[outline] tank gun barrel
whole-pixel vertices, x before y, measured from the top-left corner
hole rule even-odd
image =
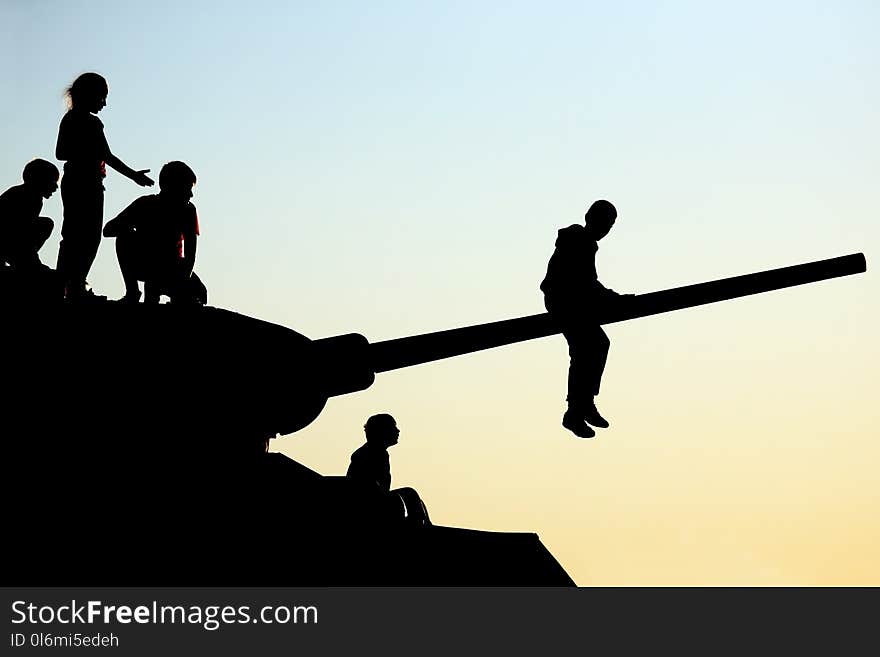
[[[623,298],[618,302],[599,311],[596,318],[600,324],[608,324],[688,308],[859,273],[866,272],[865,254],[857,253],[844,256],[753,273]],[[510,344],[548,336],[559,333],[560,329],[547,313],[378,342],[370,345],[369,352],[372,369],[375,373],[393,370]]]

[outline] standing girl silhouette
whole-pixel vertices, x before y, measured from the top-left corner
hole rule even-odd
[[[152,186],[154,181],[146,175],[149,169],[134,171],[111,152],[103,131],[103,124],[96,115],[105,106],[109,88],[106,80],[97,73],[89,72],[78,76],[66,91],[69,110],[61,120],[56,148],[56,158],[65,162],[61,186],[63,209],[62,239],[58,255],[57,269],[64,284],[66,298],[73,300],[93,298],[91,291],[87,292],[86,279],[97,253],[101,238],[103,219],[103,179],[108,165],[141,186]]]

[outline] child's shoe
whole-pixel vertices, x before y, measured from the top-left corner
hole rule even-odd
[[[592,438],[596,435],[591,427],[587,425],[579,414],[569,409],[564,415],[562,421],[562,426],[581,438]]]

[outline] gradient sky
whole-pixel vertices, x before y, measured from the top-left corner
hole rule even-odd
[[[611,326],[612,349],[598,406],[613,424],[594,441],[580,441],[560,427],[568,356],[563,338],[554,337],[383,375],[364,393],[332,399],[316,423],[272,446],[324,474],[343,474],[368,414],[391,411],[403,432],[392,452],[393,484],[420,489],[437,524],[505,531],[534,531],[580,585],[880,585],[880,543],[878,281],[872,269],[878,238],[880,10],[875,2],[396,2],[164,2],[0,0],[0,60],[4,83],[0,185],[12,186],[31,157],[53,158],[65,87],[82,71],[99,71],[111,84],[107,108],[100,114],[113,152],[132,167],[158,170],[167,160],[184,159],[199,175],[194,198],[203,228],[196,269],[209,287],[211,303],[285,325],[313,338],[358,331],[372,341],[541,312],[540,283],[559,227],[580,221],[591,200],[607,197],[617,205],[621,219],[598,253],[599,278],[618,291],[643,292],[851,253],[867,254],[867,274]],[[124,292],[110,240],[105,241],[89,279],[95,290],[115,298]],[[105,221],[146,191],[111,170],[106,183]],[[61,201],[57,194],[43,207],[57,227],[40,256],[53,265],[60,237]]]

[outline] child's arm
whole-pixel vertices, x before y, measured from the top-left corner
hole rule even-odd
[[[103,229],[103,236],[112,238],[135,229],[140,215],[139,208],[141,199],[136,199],[113,219],[106,224]]]
[[[105,159],[106,164],[127,177],[136,183],[142,186],[152,186],[155,182],[145,174],[149,171],[149,169],[141,170],[134,170],[128,166],[108,150]]]
[[[189,277],[194,268],[197,246],[197,240],[199,232],[199,226],[197,210],[193,204],[189,202],[188,209],[191,214],[187,222],[183,235],[183,258],[182,265],[184,276]]]
[[[110,151],[109,145],[102,129],[100,133],[101,144],[101,148],[104,154],[103,158],[105,163],[134,182],[142,186],[152,186],[155,182],[145,174],[150,170],[149,169],[141,170],[135,170],[131,168],[123,162]]]
[[[184,250],[182,267],[183,269],[184,277],[190,276],[194,268],[197,245],[197,234],[193,232],[184,236]]]

